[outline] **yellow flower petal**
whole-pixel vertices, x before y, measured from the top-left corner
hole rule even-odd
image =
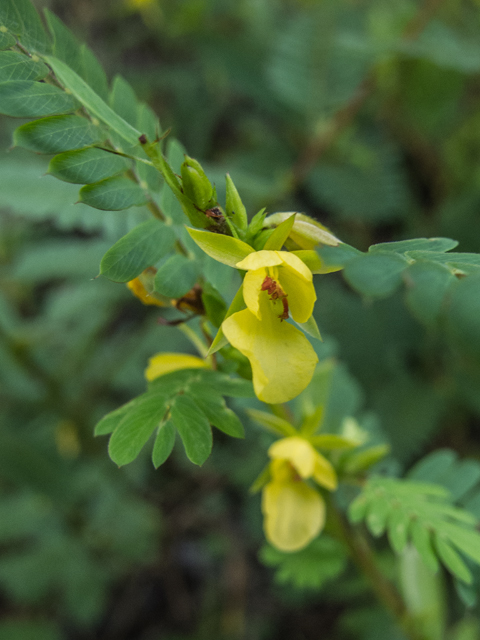
[[[145,372],[145,376],[148,381],[152,381],[158,377],[177,370],[192,368],[209,368],[209,365],[207,361],[195,356],[185,354],[173,353],[160,353],[149,359],[149,364]]]
[[[280,550],[290,552],[297,551],[308,545],[321,531],[325,522],[325,504],[318,492],[303,482],[274,482],[267,483],[263,491],[262,500],[262,508],[264,515],[264,528],[266,536],[269,542]]]
[[[262,285],[267,273],[265,268],[260,268],[260,269],[248,271],[244,278],[243,287],[243,295],[245,303],[250,311],[261,321],[261,315],[259,307],[260,303],[259,299]]]
[[[271,445],[268,451],[268,455],[273,459],[279,459],[288,460],[302,478],[308,478],[312,476],[314,472],[316,460],[319,454],[309,442],[305,439],[300,437],[292,436],[277,441]]]
[[[291,269],[298,273],[302,277],[307,281],[312,282],[312,273],[301,259],[297,256],[290,252],[286,251],[278,251],[276,252],[286,267]]]
[[[250,360],[252,368],[255,393],[260,400],[273,404],[285,402],[297,396],[309,383],[313,375],[318,358],[312,346],[302,332],[286,322],[280,322],[268,305],[268,299],[263,304],[261,299],[260,307],[262,319],[261,321],[248,309],[235,313],[223,322],[222,327],[224,334],[228,341]]]
[[[332,491],[336,489],[338,484],[337,477],[335,470],[329,461],[316,451],[315,467],[313,473],[313,477],[317,483]]]
[[[287,299],[289,307],[290,314],[296,322],[303,323],[309,319],[313,312],[314,305],[316,300],[316,295],[311,272],[305,267],[310,275],[310,280],[305,279],[301,273],[289,267],[279,268],[279,276],[280,284],[284,290],[288,295]],[[300,259],[293,255],[290,257],[297,258],[299,262],[303,263]]]
[[[287,252],[261,250],[250,254],[241,261],[236,264],[236,267],[243,270],[256,270],[265,267],[271,267],[281,265],[283,261],[279,253],[289,253]]]

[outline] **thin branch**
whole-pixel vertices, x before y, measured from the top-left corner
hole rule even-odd
[[[341,132],[352,122],[366,101],[374,92],[376,84],[374,71],[373,69],[359,86],[355,94],[349,102],[336,112],[328,127],[315,136],[305,148],[292,169],[289,182],[289,191],[293,191],[304,182],[313,168],[338,137]],[[419,37],[440,7],[443,0],[425,0],[424,4],[409,22],[403,32],[402,39],[406,41],[412,41]]]

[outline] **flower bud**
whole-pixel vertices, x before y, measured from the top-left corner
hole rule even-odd
[[[294,248],[307,249],[312,249],[319,245],[337,246],[341,241],[337,238],[322,224],[306,215],[300,213],[296,213],[295,221],[289,235],[289,239],[298,246]],[[295,212],[280,212],[270,215],[265,219],[264,226],[268,228],[275,227],[291,216]]]
[[[181,168],[182,184],[184,193],[200,210],[204,211],[215,205],[214,196],[214,190],[199,162],[185,155],[186,159]]]
[[[241,200],[237,190],[229,174],[226,174],[226,210],[227,216],[232,217],[232,220],[236,227],[242,230],[246,230],[248,223],[246,209]]]

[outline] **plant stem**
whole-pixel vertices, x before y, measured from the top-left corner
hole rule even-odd
[[[372,69],[360,85],[350,101],[336,112],[326,127],[322,127],[318,133],[314,134],[291,170],[288,186],[289,193],[293,191],[305,181],[310,172],[335,141],[344,129],[349,126],[367,100],[373,93],[376,87],[376,78],[375,69]],[[403,30],[402,41],[413,41],[419,37],[441,6],[443,0],[424,0],[423,5]]]
[[[392,615],[409,640],[423,640],[422,636],[418,633],[409,617],[408,611],[405,602],[396,587],[383,573],[378,566],[375,554],[364,535],[357,529],[353,528],[339,511],[332,500],[328,499],[329,516],[331,517],[331,524],[335,531],[336,536],[345,544],[352,560],[359,570],[367,579],[378,600]]]

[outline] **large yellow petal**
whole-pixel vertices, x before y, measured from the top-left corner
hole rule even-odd
[[[261,250],[250,254],[236,264],[236,267],[243,270],[256,270],[265,267],[271,267],[283,264],[282,258],[279,254],[288,252],[282,252],[265,250]]]
[[[262,501],[262,508],[264,515],[264,528],[266,536],[269,542],[280,550],[290,552],[297,551],[308,545],[321,531],[325,522],[325,504],[319,493],[302,481],[280,482],[273,482],[267,484],[263,490]]]
[[[262,268],[254,270],[248,271],[244,278],[243,287],[243,296],[245,303],[250,311],[260,320],[261,318],[259,297],[261,293],[261,288],[267,273],[265,268]]]
[[[252,367],[254,389],[258,398],[264,402],[273,404],[286,402],[297,396],[309,383],[313,375],[318,359],[313,348],[302,332],[286,322],[281,322],[268,305],[268,299],[262,304],[262,297],[260,307],[262,317],[261,321],[248,309],[235,313],[223,322],[222,329],[228,341],[249,359]]]
[[[305,280],[311,282],[313,278],[310,270],[300,258],[291,252],[287,251],[276,251],[285,266],[295,271]]]
[[[273,459],[279,459],[288,460],[302,478],[310,478],[313,474],[318,453],[308,441],[300,437],[292,436],[277,441],[271,445],[268,451],[268,455]]]
[[[338,484],[337,477],[335,470],[331,464],[327,459],[317,452],[316,453],[315,466],[313,476],[317,483],[332,491],[336,489]]]
[[[310,270],[310,280],[306,280],[301,273],[285,265],[283,268],[279,268],[279,276],[280,284],[288,296],[288,302],[290,314],[295,321],[301,323],[306,322],[312,314],[316,299],[316,295]]]
[[[158,377],[177,370],[191,368],[209,368],[210,366],[207,361],[198,357],[186,354],[172,353],[165,352],[156,355],[150,358],[148,366],[145,372],[145,376],[148,381],[151,381]]]

